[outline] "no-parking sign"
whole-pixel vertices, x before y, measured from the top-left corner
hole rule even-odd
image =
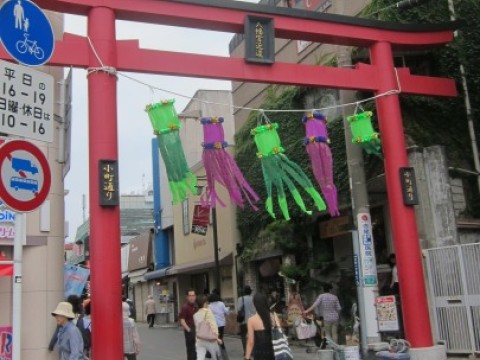
[[[6,143],[0,147],[0,197],[6,205],[15,210],[22,212],[27,212],[32,211],[39,207],[45,200],[49,193],[51,182],[51,175],[49,165],[47,159],[40,149],[31,143],[21,140],[13,140]]]

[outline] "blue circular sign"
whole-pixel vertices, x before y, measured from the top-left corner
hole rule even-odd
[[[50,23],[44,12],[33,2],[26,0],[7,0],[0,6],[0,39],[8,53],[21,64],[32,66],[39,66],[44,64],[49,61],[53,53],[55,42],[53,31]]]

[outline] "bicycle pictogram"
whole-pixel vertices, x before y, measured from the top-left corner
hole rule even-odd
[[[17,41],[16,45],[16,49],[17,49],[19,53],[23,54],[27,52],[28,49],[29,53],[34,55],[38,60],[42,60],[44,57],[44,52],[42,48],[37,45],[37,41],[33,41],[28,39],[29,34],[28,33],[24,33],[24,38],[23,42],[22,40]]]

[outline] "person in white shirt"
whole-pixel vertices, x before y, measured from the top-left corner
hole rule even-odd
[[[225,306],[220,297],[218,289],[214,289],[208,299],[209,303],[209,309],[213,312],[217,325],[219,333],[219,337],[222,341],[221,347],[225,350],[225,344],[223,343],[224,331],[226,320],[225,315],[229,313],[229,308]]]

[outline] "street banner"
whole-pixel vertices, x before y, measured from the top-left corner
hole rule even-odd
[[[380,333],[381,332],[399,331],[399,325],[397,309],[395,296],[391,296],[387,296],[377,297],[376,301],[377,317],[379,329]]]
[[[84,289],[88,280],[90,274],[90,270],[79,266],[74,265],[70,265],[64,264],[64,298],[68,298],[68,296],[73,295],[81,296]]]
[[[12,358],[12,342],[13,338],[12,333],[12,326],[6,326],[0,325],[0,360],[11,360]]]
[[[206,235],[209,223],[210,212],[210,208],[199,205],[195,205],[194,210],[192,224],[192,228],[191,233],[198,234],[204,236]]]
[[[0,267],[0,276],[13,276],[13,264],[1,264]],[[3,251],[0,251],[0,261],[11,261],[11,259],[8,259],[5,255]]]

